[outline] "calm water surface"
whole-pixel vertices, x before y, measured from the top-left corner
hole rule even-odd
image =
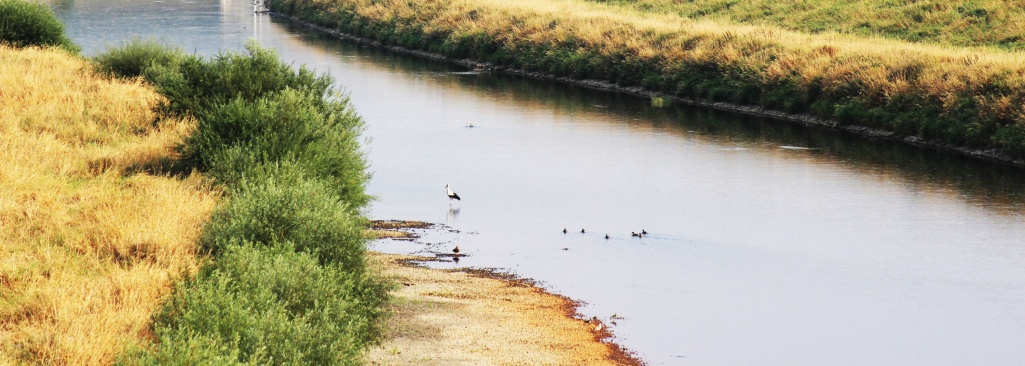
[[[551,83],[467,72],[460,68],[367,49],[324,38],[251,11],[249,1],[62,0],[51,4],[87,55],[136,36],[157,38],[204,56],[241,48],[250,38],[277,50],[283,58],[334,75],[368,123],[366,148],[374,176],[368,189],[378,197],[369,214],[374,218],[421,220],[445,224],[460,232],[428,235],[429,247],[393,242],[376,243],[378,250],[405,252],[446,252],[457,243],[470,256],[453,265],[503,268],[542,281],[556,292],[588,302],[581,310],[585,316],[625,315],[614,329],[621,343],[655,365],[1025,365],[1025,175],[1022,171],[886,142],[863,141],[840,134],[727,113],[676,106],[653,109],[645,100]],[[464,199],[451,206],[443,191],[448,182]],[[632,238],[629,232],[645,229],[653,234],[642,239]]]

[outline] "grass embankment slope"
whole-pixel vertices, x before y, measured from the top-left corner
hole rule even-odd
[[[689,1],[667,0],[587,0],[594,2],[628,6],[645,12],[677,14],[689,18],[710,18],[742,23],[770,24],[792,30],[813,33],[832,32],[865,36],[878,36],[907,41],[959,46],[991,46],[1013,50],[1025,50],[1025,0],[975,0],[969,1],[927,0],[905,1],[871,0],[840,1],[820,0],[790,1],[756,0],[693,0]]]
[[[139,80],[113,80],[96,72],[87,59],[56,49],[29,48],[19,49],[0,45],[0,274],[0,364],[108,364],[127,349],[147,341],[151,315],[171,291],[173,283],[198,269],[196,244],[220,194],[196,174],[173,179],[160,171],[174,155],[174,147],[196,126],[190,118],[158,118],[153,110],[164,98]]]
[[[863,127],[885,131],[892,137],[951,148],[971,148],[973,154],[984,154],[1008,160],[1025,161],[1025,54],[994,48],[966,48],[940,44],[957,40],[934,39],[937,44],[918,44],[883,38],[885,27],[869,22],[867,36],[827,32],[817,34],[795,31],[747,18],[690,18],[686,12],[664,2],[661,8],[639,9],[630,2],[601,3],[583,0],[412,0],[270,0],[267,5],[275,11],[296,16],[317,25],[393,45],[439,53],[456,58],[470,58],[502,67],[582,79],[606,81],[624,88],[637,87],[675,97],[762,107],[795,115],[803,113],[840,128],[857,130]],[[941,14],[950,7],[941,5],[928,14]],[[1007,39],[1006,49],[1017,49],[1017,41]],[[847,18],[851,6],[836,11]],[[1008,19],[1018,19],[1010,9]]]

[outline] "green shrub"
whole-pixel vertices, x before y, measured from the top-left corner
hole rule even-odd
[[[216,178],[229,184],[243,178],[251,167],[284,162],[302,166],[308,174],[328,181],[342,200],[356,207],[362,207],[370,201],[364,190],[364,183],[367,179],[365,159],[360,151],[358,137],[363,128],[363,121],[352,109],[347,99],[337,97],[329,99],[289,89],[253,101],[237,98],[226,103],[199,110],[195,114],[200,123],[196,132],[186,140],[184,158],[207,170]]]
[[[194,112],[226,103],[238,98],[249,102],[288,89],[296,90],[316,98],[324,97],[334,81],[327,74],[319,76],[304,66],[295,71],[291,66],[280,61],[275,52],[260,47],[253,41],[246,45],[247,54],[231,53],[219,54],[208,61],[196,56],[189,56],[174,64],[151,67],[144,72],[144,76],[156,85],[159,91],[168,97],[170,102],[164,111],[176,114]]]
[[[216,254],[222,252],[232,243],[239,240],[261,245],[271,245],[282,242],[290,242],[297,250],[315,255],[325,264],[335,264],[355,273],[363,272],[365,256],[364,220],[355,212],[354,207],[338,198],[330,185],[321,180],[313,179],[299,166],[288,164],[272,165],[268,164],[252,169],[250,174],[237,183],[230,191],[230,200],[216,211],[204,232],[203,246]]]
[[[228,194],[204,230],[202,245],[215,259],[194,278],[178,286],[153,323],[158,343],[150,348],[136,350],[120,361],[127,364],[318,364],[345,365],[358,364],[361,350],[378,339],[387,290],[365,267],[366,223],[360,211],[370,201],[365,192],[366,164],[357,141],[364,125],[346,98],[329,89],[333,82],[328,76],[317,76],[303,67],[296,71],[279,61],[274,53],[251,43],[247,45],[248,54],[222,54],[209,61],[136,40],[95,58],[110,73],[124,76],[143,75],[170,100],[163,108],[165,113],[196,116],[198,127],[181,148],[183,160],[223,183]]]
[[[173,48],[156,41],[149,41],[134,37],[131,41],[116,47],[108,48],[105,52],[94,57],[94,61],[98,64],[101,71],[123,77],[135,77],[143,75],[144,71],[154,64],[166,66],[178,64],[186,56],[181,49]]]
[[[47,6],[38,3],[19,0],[0,0],[0,43],[9,43],[16,47],[39,46],[56,46],[75,53],[81,50],[64,34],[64,26]]]
[[[206,268],[195,278],[180,285],[155,318],[154,327],[159,343],[154,350],[131,363],[148,364],[214,364],[229,363],[315,365],[358,365],[361,350],[380,337],[379,322],[386,289],[371,277],[352,273],[335,266],[321,266],[311,254],[295,252],[287,242],[268,247],[235,241],[214,264]]]

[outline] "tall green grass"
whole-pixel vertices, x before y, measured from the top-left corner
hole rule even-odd
[[[275,53],[248,43],[245,53],[225,53],[206,60],[142,41],[134,41],[95,58],[107,72],[128,77],[143,75],[168,97],[162,113],[195,116],[199,126],[180,148],[183,164],[200,169],[225,187],[227,197],[204,230],[202,246],[214,259],[196,277],[179,285],[154,320],[155,345],[135,351],[121,360],[125,364],[358,364],[362,349],[378,340],[387,288],[366,266],[366,221],[360,214],[370,198],[365,192],[366,164],[357,141],[364,125],[345,97],[330,89],[333,82],[328,76],[318,76],[304,67],[296,70],[280,61]]]
[[[47,6],[39,3],[21,0],[0,0],[0,43],[8,43],[16,47],[39,46],[56,46],[74,53],[80,52],[80,48],[71,41],[64,33],[64,26]]]
[[[109,47],[102,53],[93,57],[99,71],[113,75],[128,78],[142,76],[144,71],[148,70],[151,66],[155,67],[177,65],[185,59],[185,54],[181,49],[153,41],[147,40],[138,37],[134,37],[129,41],[119,46]]]

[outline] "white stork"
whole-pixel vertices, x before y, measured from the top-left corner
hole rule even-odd
[[[458,194],[457,194],[450,189],[448,184],[446,184],[446,186],[447,194],[450,199],[450,201],[453,199],[457,200],[461,200],[461,199]]]

